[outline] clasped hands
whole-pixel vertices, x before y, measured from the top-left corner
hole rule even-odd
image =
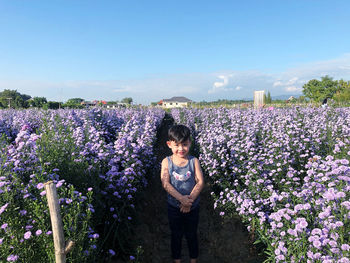
[[[186,195],[182,196],[182,197],[180,201],[181,205],[180,203],[180,212],[185,213],[191,212],[190,211],[190,210],[194,200],[193,199],[190,195]]]

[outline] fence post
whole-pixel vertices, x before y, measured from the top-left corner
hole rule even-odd
[[[64,237],[63,226],[60,211],[59,201],[57,195],[56,186],[53,181],[45,182],[45,187],[48,204],[49,208],[53,234],[55,253],[56,263],[66,263],[65,242]]]

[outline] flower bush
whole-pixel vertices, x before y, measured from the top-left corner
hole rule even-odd
[[[67,262],[103,262],[114,256],[128,256],[133,252],[128,243],[130,238],[126,235],[130,229],[137,195],[147,183],[146,175],[154,160],[153,147],[157,128],[164,115],[162,110],[141,109],[132,109],[100,110],[102,109],[42,111],[37,110],[21,111],[8,110],[0,112],[0,123],[2,152],[0,158],[0,262],[54,262],[54,252],[51,227],[44,187],[46,181],[51,180],[56,183],[61,209],[65,238],[73,240],[75,244],[72,252],[67,255]]]
[[[336,109],[299,108],[264,110],[244,110],[220,108],[218,109],[188,109],[172,111],[174,119],[179,123],[190,124],[200,151],[200,161],[213,187],[212,195],[215,201],[214,205],[221,215],[229,217],[238,213],[251,232],[257,234],[258,241],[265,244],[266,262],[349,262],[349,250],[350,214],[349,210],[350,148],[350,108]]]

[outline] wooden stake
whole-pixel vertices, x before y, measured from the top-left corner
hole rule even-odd
[[[63,228],[62,220],[61,218],[59,201],[57,195],[56,186],[53,181],[48,181],[50,182],[45,183],[45,187],[50,213],[52,227],[54,243],[56,263],[65,263],[66,261],[65,244]]]

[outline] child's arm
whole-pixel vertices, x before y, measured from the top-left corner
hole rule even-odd
[[[179,201],[180,201],[181,204],[185,206],[191,206],[193,202],[194,199],[189,195],[183,195],[181,194],[171,185],[170,180],[170,176],[168,170],[168,161],[165,157],[165,159],[163,159],[161,166],[161,179],[163,188],[172,196]]]
[[[204,179],[201,167],[200,166],[199,160],[196,157],[194,160],[195,172],[195,176],[196,184],[191,192],[190,196],[191,196],[194,201],[197,197],[198,197],[204,186]]]

